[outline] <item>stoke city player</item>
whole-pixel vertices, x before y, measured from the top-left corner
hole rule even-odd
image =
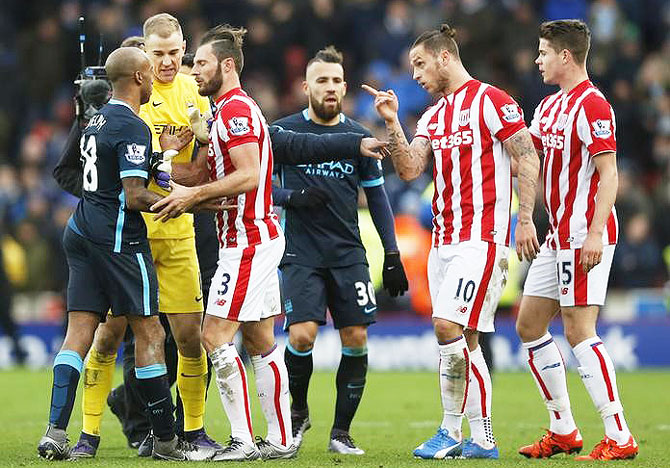
[[[584,442],[572,416],[562,356],[548,329],[550,321],[560,312],[568,341],[578,362],[580,376],[605,425],[605,436],[587,456],[576,457],[583,460],[605,460],[634,458],[639,451],[627,425],[618,393],[613,363],[596,329],[597,316],[604,301],[618,233],[617,217],[614,205],[618,185],[616,159],[615,118],[613,109],[601,92],[589,80],[585,62],[590,46],[590,30],[581,20],[560,20],[543,23],[540,28],[539,52],[536,62],[545,83],[560,86],[560,91],[543,99],[536,109],[530,129],[537,150],[543,156],[544,204],[550,220],[550,228],[546,240],[528,272],[517,322],[517,330],[528,356],[528,364],[550,416],[550,428],[540,440],[519,450],[522,455],[531,458],[546,458],[558,453],[580,452]]]
[[[243,66],[242,42],[246,29],[221,25],[210,30],[204,35],[196,52],[192,73],[198,83],[200,95],[213,96],[217,108],[210,134],[208,165],[211,182],[193,187],[184,187],[174,183],[171,194],[152,208],[159,211],[155,219],[163,221],[179,216],[198,202],[223,197],[230,199],[236,208],[216,216],[217,230],[220,248],[218,267],[212,280],[203,331],[203,342],[211,360],[223,406],[231,425],[231,436],[228,446],[216,456],[215,460],[246,460],[294,457],[296,453],[291,428],[287,371],[274,339],[273,316],[281,312],[279,284],[277,269],[284,250],[284,236],[271,205],[273,157],[268,128],[260,108],[241,88],[239,75]],[[266,439],[260,439],[255,445],[251,419],[246,371],[232,340],[240,328],[243,334],[245,346],[251,357],[259,397],[268,427]]]
[[[422,173],[432,159],[434,164],[434,178],[432,247],[428,261],[428,277],[433,310],[433,322],[440,353],[439,376],[443,418],[436,434],[414,450],[414,455],[423,458],[441,458],[460,455],[467,458],[498,458],[498,450],[491,429],[491,378],[478,342],[477,332],[493,332],[495,311],[506,281],[510,235],[510,209],[512,185],[512,161],[517,168],[519,181],[519,217],[515,232],[517,256],[533,259],[539,247],[532,217],[539,167],[539,161],[518,104],[502,90],[472,78],[461,61],[453,29],[445,24],[438,29],[422,33],[411,47],[409,56],[414,78],[427,92],[440,96],[438,102],[428,109],[419,120],[415,137],[409,145],[397,118],[398,100],[393,90],[379,91],[364,87],[375,96],[376,111],[385,119],[392,159],[398,175],[405,180],[414,179]],[[468,417],[473,438],[462,440],[461,423],[464,411]]]

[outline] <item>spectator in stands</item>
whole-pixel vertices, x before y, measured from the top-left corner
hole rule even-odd
[[[665,277],[665,268],[660,247],[650,231],[651,224],[648,215],[642,211],[633,215],[624,225],[624,231],[615,254],[612,273],[613,285],[623,288],[637,288],[661,286]]]

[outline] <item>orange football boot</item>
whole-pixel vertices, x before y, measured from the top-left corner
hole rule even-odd
[[[548,458],[556,454],[563,453],[569,454],[578,453],[583,449],[583,440],[577,428],[569,434],[561,435],[548,430],[546,434],[539,440],[532,445],[524,446],[519,449],[520,454],[528,458]]]
[[[637,456],[639,449],[638,445],[631,436],[626,444],[622,445],[618,445],[615,441],[605,436],[603,440],[597,444],[589,455],[581,456],[574,458],[581,461],[598,460],[615,460],[632,459]]]

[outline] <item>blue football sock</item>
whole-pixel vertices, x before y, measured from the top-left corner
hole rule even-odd
[[[54,361],[53,374],[53,381],[51,401],[49,421],[52,426],[63,430],[67,428],[74,404],[78,382],[83,366],[83,361],[77,352],[70,350],[62,350],[57,355]]]

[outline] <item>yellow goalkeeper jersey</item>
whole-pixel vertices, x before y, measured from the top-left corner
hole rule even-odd
[[[159,137],[166,125],[172,134],[182,128],[189,126],[188,107],[195,106],[203,113],[209,109],[209,103],[208,99],[198,94],[198,87],[193,77],[178,72],[175,78],[170,84],[154,80],[152,93],[149,102],[140,107],[140,116],[152,130],[152,146],[154,151],[161,151]],[[165,223],[153,220],[154,215],[150,213],[142,213],[147,227],[147,235],[149,239],[176,239],[194,237],[193,214],[184,214]],[[195,142],[195,138],[172,159],[172,163],[183,163],[191,161]],[[149,185],[149,189],[164,196],[168,193],[162,189],[152,180]]]

